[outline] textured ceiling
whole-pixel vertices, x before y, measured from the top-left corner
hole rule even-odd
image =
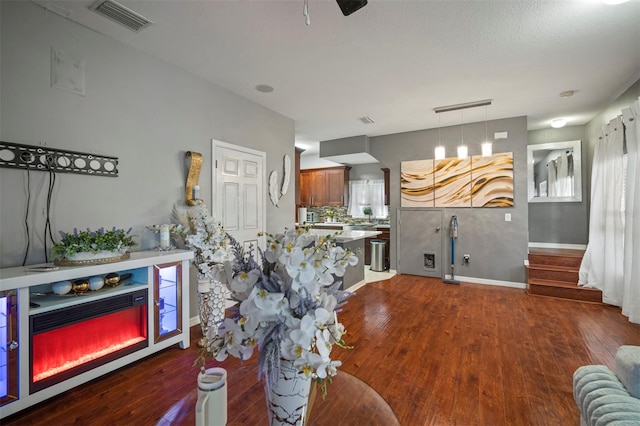
[[[640,77],[640,0],[610,7],[597,0],[573,1],[414,1],[369,0],[369,5],[345,18],[334,0],[309,0],[311,26],[304,25],[303,0],[206,1],[172,0],[161,1],[121,0],[123,4],[156,23],[137,34],[88,10],[93,1],[68,1],[36,1],[44,6],[53,5],[73,20],[169,62],[292,119],[296,122],[296,142],[312,142],[363,134],[374,136],[469,122],[527,115],[529,129],[546,128],[553,117],[566,117],[569,125],[584,124]],[[435,115],[434,107],[492,98],[492,106]],[[275,87],[268,95],[254,90],[259,83]],[[573,98],[559,98],[560,91],[575,90]],[[363,124],[358,117],[371,116],[375,124]]]

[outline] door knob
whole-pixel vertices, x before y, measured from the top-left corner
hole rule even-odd
[[[440,227],[436,227],[435,230],[437,232],[439,232],[441,228]]]

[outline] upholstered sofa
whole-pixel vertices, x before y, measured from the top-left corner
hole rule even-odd
[[[640,425],[640,346],[621,346],[616,353],[615,362],[615,373],[603,365],[589,365],[578,368],[573,375],[573,390],[574,398],[581,415],[580,424],[585,426],[626,425]]]

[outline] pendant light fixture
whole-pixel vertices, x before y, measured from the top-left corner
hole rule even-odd
[[[442,160],[446,157],[445,148],[441,143],[441,129],[440,116],[438,116],[438,145],[435,149],[434,155],[436,161]]]
[[[491,105],[492,101],[491,99],[487,99],[483,100],[451,105],[434,108],[434,112],[439,113],[461,110],[461,144],[457,149],[458,159],[464,159],[468,158],[468,147],[464,143],[464,134],[463,130],[464,122],[462,112],[464,109],[477,107]],[[445,155],[445,150],[444,146],[440,145],[435,150],[435,159],[443,159]],[[488,151],[490,156],[491,144],[486,134],[486,141],[483,145],[483,153]],[[486,113],[485,109],[485,132],[487,133]],[[485,148],[486,143],[490,144]]]
[[[461,109],[461,145],[459,145],[457,149],[457,153],[458,159],[466,159],[468,156],[468,149],[466,145],[464,145],[464,127],[463,112]]]
[[[487,108],[485,105],[485,140],[481,145],[482,156],[484,157],[491,156],[492,154],[492,143],[488,138],[488,134],[487,113]]]

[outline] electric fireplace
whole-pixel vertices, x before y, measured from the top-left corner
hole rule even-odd
[[[30,342],[30,393],[36,392],[148,346],[148,323],[147,306],[148,294],[146,288],[136,291],[29,316]]]

